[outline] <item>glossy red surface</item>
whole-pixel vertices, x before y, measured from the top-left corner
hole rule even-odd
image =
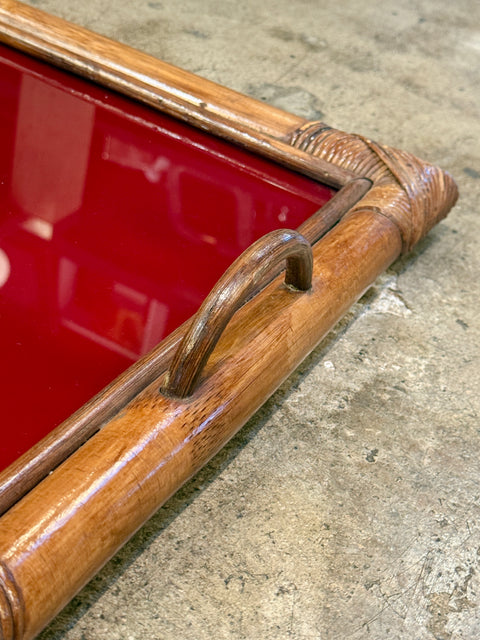
[[[223,271],[253,241],[274,228],[295,228],[330,198],[333,191],[113,93],[3,47],[0,51],[0,314],[2,432],[0,442],[0,469],[5,467],[193,313]]]

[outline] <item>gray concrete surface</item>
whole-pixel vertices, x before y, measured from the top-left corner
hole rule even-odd
[[[326,1],[136,0],[84,0],[75,4],[64,0],[31,0],[35,5],[144,50],[214,80],[297,113],[407,149],[451,171],[459,183],[462,198],[454,211],[409,257],[394,265],[224,451],[162,509],[41,635],[42,640],[271,639],[474,639],[480,637],[479,339],[480,61],[480,3],[476,0]]]

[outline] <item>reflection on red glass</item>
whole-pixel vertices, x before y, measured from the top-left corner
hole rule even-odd
[[[218,277],[249,244],[275,227],[295,228],[333,195],[331,190],[119,96],[4,48],[0,48],[0,133],[3,147],[0,157],[0,321],[2,412],[4,422],[0,453],[1,470],[197,310]]]

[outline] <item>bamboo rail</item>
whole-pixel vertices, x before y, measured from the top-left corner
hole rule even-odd
[[[458,194],[450,175],[404,152],[285,113],[218,86],[12,0],[0,0],[0,40],[53,63],[93,79],[328,184],[344,188],[338,200],[300,228],[299,233],[287,232],[312,255],[312,280],[300,278],[302,292],[286,285],[279,275],[252,298],[246,285],[246,300],[233,305],[234,315],[219,322],[224,330],[209,357],[200,357],[204,370],[191,376],[195,383],[176,387],[189,365],[177,350],[182,339],[189,348],[189,323],[167,338],[154,352],[122,376],[20,465],[0,476],[0,490],[4,488],[4,513],[0,519],[0,640],[32,639],[140,526],[235,434],[356,300],[399,255],[410,250],[451,209]],[[269,273],[271,265],[261,265],[260,274]],[[221,304],[212,306],[221,314]],[[167,379],[167,368],[175,361]]]

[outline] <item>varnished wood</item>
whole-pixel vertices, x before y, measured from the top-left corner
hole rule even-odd
[[[449,174],[404,152],[285,113],[161,63],[139,53],[10,0],[0,0],[0,29],[3,41],[100,82],[302,172],[335,186],[347,185],[355,197],[341,221],[313,247],[313,277],[310,291],[293,296],[278,277],[240,308],[226,327],[206,364],[198,385],[187,399],[169,397],[159,392],[166,384],[165,368],[187,327],[177,331],[143,362],[149,374],[136,370],[133,376],[116,382],[75,421],[84,425],[77,433],[75,446],[64,461],[0,517],[0,639],[33,638],[136,530],[179,487],[225,444],[385,268],[416,244],[449,211],[458,194]],[[315,232],[308,222],[304,231],[310,243]],[[109,404],[114,396],[120,403]],[[36,477],[43,478],[45,467]]]
[[[365,196],[373,184],[368,178],[356,178],[348,183],[330,200],[319,210],[304,222],[300,226],[297,230],[313,245],[343,217],[361,198]]]
[[[338,188],[354,177],[350,171],[322,159],[318,160],[300,150],[292,150],[288,140],[288,134],[303,123],[302,119],[206,80],[121,44],[91,32],[14,0],[1,0],[0,5],[0,41],[116,90],[196,126],[246,147],[284,165]]]
[[[254,243],[233,263],[216,284],[201,306],[177,349],[166,378],[162,392],[169,396],[177,398],[185,398],[191,395],[203,369],[220,336],[235,312],[239,309],[271,279],[282,267],[286,267],[285,284],[298,292],[307,291],[311,288],[313,263],[311,245],[303,236],[296,232],[288,230],[277,230],[267,234]]]
[[[123,406],[157,377],[166,371],[184,333],[187,322],[172,333],[154,349],[137,361],[103,390],[19,458],[0,474],[0,516],[78,448],[120,410]]]
[[[87,440],[141,391],[167,370],[175,352],[190,323],[188,320],[164,340],[155,348],[136,362],[104,389],[8,467],[0,473],[0,516]],[[358,178],[347,184],[317,212],[301,225],[298,231],[313,244],[329,231],[368,191],[372,183],[367,179]]]
[[[367,287],[401,252],[401,238],[396,226],[384,216],[360,210],[338,225],[314,247],[314,275],[311,291],[293,296],[278,278],[261,293],[240,309],[226,328],[206,367],[204,379],[192,396],[185,401],[165,397],[158,391],[164,382],[161,378],[140,394],[58,468],[3,516],[0,528],[0,557],[6,560],[24,600],[24,638],[32,638],[159,506],[226,443]]]

